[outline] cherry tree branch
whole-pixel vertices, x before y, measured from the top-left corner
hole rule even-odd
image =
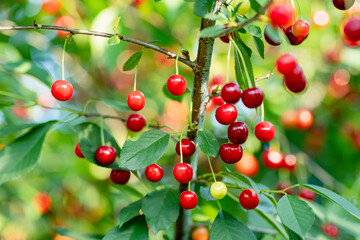
[[[158,46],[135,39],[131,38],[118,34],[114,34],[96,31],[91,31],[72,28],[68,28],[64,27],[49,25],[43,25],[34,23],[33,25],[15,26],[0,26],[0,31],[13,30],[58,30],[70,32],[71,35],[88,35],[109,38],[116,36],[118,36],[120,40],[131,43],[139,45],[144,47],[161,53],[166,55],[172,59],[176,59],[177,54],[171,52]],[[195,62],[185,58],[178,56],[178,60],[193,69],[196,67]]]

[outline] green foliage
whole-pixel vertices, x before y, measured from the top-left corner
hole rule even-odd
[[[136,216],[139,212],[141,208],[142,203],[142,199],[136,201],[121,209],[120,214],[120,220],[119,227],[122,227],[123,223],[124,224]]]
[[[122,102],[112,99],[101,99],[102,103],[103,102],[110,107],[115,110],[118,111],[122,112],[123,111],[130,111],[129,107],[128,107],[127,103]]]
[[[202,17],[209,13],[210,13],[211,10],[215,2],[215,0],[195,0],[194,7],[194,14],[200,17]]]
[[[140,51],[135,53],[131,56],[130,56],[128,60],[124,63],[123,67],[123,71],[129,71],[136,67],[139,63],[140,60],[142,56],[142,51]]]
[[[116,240],[120,239],[129,240],[145,240],[149,239],[147,226],[146,224],[145,217],[143,216],[137,216],[131,220],[120,227],[118,226],[115,227],[111,230],[104,236],[103,240]]]
[[[206,129],[200,129],[198,133],[198,143],[201,150],[206,154],[210,156],[215,157],[218,155],[219,151],[219,144],[216,138],[212,132]]]

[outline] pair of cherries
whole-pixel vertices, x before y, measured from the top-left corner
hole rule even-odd
[[[132,111],[139,111],[143,109],[145,105],[145,97],[143,93],[140,91],[136,90],[129,93],[127,98],[127,102],[129,107]],[[126,122],[126,125],[129,130],[134,132],[138,132],[142,130],[145,125],[146,125],[144,117],[141,115],[136,113],[132,113],[128,118]]]
[[[276,67],[279,72],[284,75],[284,84],[287,88],[289,90],[294,93],[299,93],[303,91],[306,87],[307,84],[305,75],[304,74],[301,67],[298,65],[296,59],[290,54],[283,54],[277,59],[276,63]]]
[[[293,170],[295,168],[296,164],[297,161],[295,156],[291,154],[290,154],[285,157],[280,151],[274,150],[265,150],[262,154],[262,158],[264,162],[264,163],[268,168],[273,169],[285,168],[289,170]]]

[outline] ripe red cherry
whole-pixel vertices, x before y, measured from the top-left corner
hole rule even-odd
[[[344,33],[345,35],[350,41],[355,42],[360,41],[360,17],[351,17],[346,23],[344,27]]]
[[[72,97],[73,93],[73,87],[71,83],[65,80],[58,80],[53,83],[51,88],[51,92],[54,98],[60,101],[66,101],[70,99]]]
[[[333,238],[337,238],[339,235],[339,231],[338,227],[334,224],[330,223],[327,223],[322,226],[322,228],[323,232],[327,234],[329,236]]]
[[[286,28],[285,33],[291,45],[298,45],[302,43],[307,37],[309,35],[307,35],[304,37],[296,37],[293,33],[292,26],[290,26]]]
[[[299,192],[299,196],[303,198],[308,200],[313,201],[315,200],[317,196],[315,192],[311,191],[310,189],[304,188],[300,188]]]
[[[284,163],[284,156],[280,151],[274,150],[265,150],[262,154],[262,158],[265,165],[266,166],[269,168],[273,169],[277,169],[282,167]]]
[[[189,157],[193,155],[196,149],[195,143],[192,140],[188,139],[182,139],[181,142],[182,153],[184,157]],[[180,148],[180,142],[181,141],[177,142],[176,147],[175,149],[178,155],[181,155]]]
[[[247,140],[248,136],[248,128],[246,124],[242,122],[234,122],[236,123],[232,123],[228,128],[227,135],[228,133],[228,138],[232,143],[237,144],[242,144]]]
[[[264,99],[264,95],[262,90],[260,88],[256,87],[252,88],[250,88],[243,91],[242,96],[242,101],[245,106],[249,108],[255,108],[261,105]]]
[[[187,183],[192,180],[193,175],[193,171],[191,166],[187,163],[178,163],[180,164],[176,164],[173,170],[173,174],[176,180],[181,183]]]
[[[46,0],[42,5],[42,9],[47,13],[51,15],[54,15],[60,12],[62,5],[61,0]]]
[[[228,35],[226,35],[219,37],[221,41],[225,43],[229,43],[230,42],[229,35],[228,33]],[[232,38],[234,38],[234,36],[232,32],[230,35],[231,35]],[[228,27],[225,27],[226,30]]]
[[[133,91],[128,94],[127,101],[129,108],[134,111],[139,111],[143,109],[145,105],[145,98],[144,94],[140,91],[136,90],[137,91]]]
[[[285,156],[283,163],[283,167],[291,171],[292,170],[295,168],[297,161],[296,156],[291,154],[289,154]]]
[[[33,205],[34,207],[39,213],[44,214],[45,214],[50,211],[52,203],[51,200],[50,196],[46,193],[41,192],[43,193],[39,193],[34,197],[33,201]]]
[[[302,19],[298,19],[292,26],[292,32],[295,37],[306,37],[308,35],[310,27],[308,22],[307,21]]]
[[[221,96],[222,98],[225,102],[234,104],[238,102],[240,100],[241,96],[241,91],[240,86],[234,83],[228,83],[224,85],[221,91]]]
[[[79,141],[76,145],[74,150],[76,155],[80,158],[84,158],[84,156],[82,152],[81,151],[80,147],[79,146]]]
[[[219,123],[224,125],[228,125],[234,122],[237,118],[237,110],[235,106],[231,104],[224,104],[224,105],[217,108],[215,113],[215,117],[216,119]]]
[[[196,207],[198,202],[198,198],[196,193],[192,191],[183,191],[180,196],[180,204],[182,208],[187,209],[192,209]]]
[[[112,147],[108,146],[101,146],[99,147],[98,147],[95,153],[95,158],[97,162],[101,165],[106,166],[110,165],[115,161],[117,154],[116,149]]]
[[[352,7],[355,1],[356,0],[332,0],[333,4],[337,9],[342,10],[346,10]]]
[[[239,197],[239,201],[242,207],[249,210],[253,209],[257,207],[259,203],[259,199],[257,193],[252,189],[246,189],[242,191]]]
[[[123,185],[127,183],[130,178],[130,171],[117,169],[112,169],[110,176],[111,181],[116,184]]]
[[[179,75],[171,75],[167,81],[167,88],[170,93],[175,96],[179,96],[183,94],[186,91],[187,83],[183,76]]]
[[[272,140],[274,138],[275,134],[275,128],[273,124],[267,121],[263,121],[263,122],[258,123],[255,128],[255,135],[257,138],[259,140],[263,142],[268,142]]]
[[[72,16],[66,15],[62,15],[57,18],[54,23],[55,26],[59,26],[69,28],[74,28],[75,26],[75,21]],[[59,30],[57,32],[59,37],[64,38],[71,32]]]
[[[145,121],[144,117],[138,114],[131,114],[128,118],[126,124],[127,127],[130,131],[137,132],[141,131],[146,124],[145,125]]]
[[[293,183],[285,181],[283,182],[278,183],[277,187],[276,185],[276,190],[284,190],[289,187],[293,185],[291,184]],[[294,193],[294,188],[291,188],[287,190],[284,192],[290,195],[293,195]],[[281,196],[284,194],[280,194]]]
[[[157,182],[161,180],[163,176],[163,170],[159,165],[155,164],[152,164],[148,166],[145,171],[145,175],[148,180],[152,182]]]
[[[224,105],[224,101],[221,96],[216,96],[218,97],[213,97],[210,101],[214,103],[216,105],[220,106]],[[212,85],[209,89],[209,93],[213,93],[215,89],[219,88],[217,87],[222,85],[218,84],[214,84],[216,85]]]
[[[290,73],[296,68],[297,64],[295,57],[290,54],[283,54],[277,59],[276,63],[276,67],[278,71],[282,74],[286,74]]]
[[[284,75],[284,83],[288,90],[294,93],[298,93],[303,91],[306,87],[306,78],[301,68],[302,67],[296,66],[293,71]]]
[[[243,155],[243,150],[240,144],[225,143],[221,145],[219,150],[219,154],[221,158],[224,162],[229,164],[233,164],[241,160],[241,159]]]
[[[279,3],[274,3],[270,6],[268,14],[269,18],[270,18],[273,25],[281,27],[286,27],[290,24],[292,23],[293,17],[295,13],[294,14],[294,9],[291,4],[292,3],[286,2],[277,2]]]
[[[280,37],[275,38],[275,36],[272,36],[270,32],[277,31],[277,27],[275,27],[270,24],[267,24],[264,30],[264,37],[267,43],[274,46],[277,46],[281,44],[281,41]]]

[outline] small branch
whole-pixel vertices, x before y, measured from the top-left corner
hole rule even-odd
[[[256,82],[259,81],[263,80],[268,79],[273,75],[273,72],[267,72],[269,73],[264,76],[260,77],[259,77],[255,79]]]
[[[0,31],[11,30],[39,30],[37,29],[44,30],[58,30],[70,32],[71,35],[88,35],[109,38],[116,36],[115,34],[105,33],[106,32],[90,31],[84,30],[71,28],[67,28],[58,26],[48,25],[44,25],[38,24],[34,21],[34,25],[16,26],[0,26]],[[120,40],[131,43],[139,45],[152,50],[157,51],[166,55],[172,59],[176,59],[177,54],[171,52],[165,49],[159,47],[153,44],[148,43],[121,35],[117,34]],[[184,58],[179,56],[178,59],[181,62],[193,69],[195,69],[196,65],[193,61]]]

